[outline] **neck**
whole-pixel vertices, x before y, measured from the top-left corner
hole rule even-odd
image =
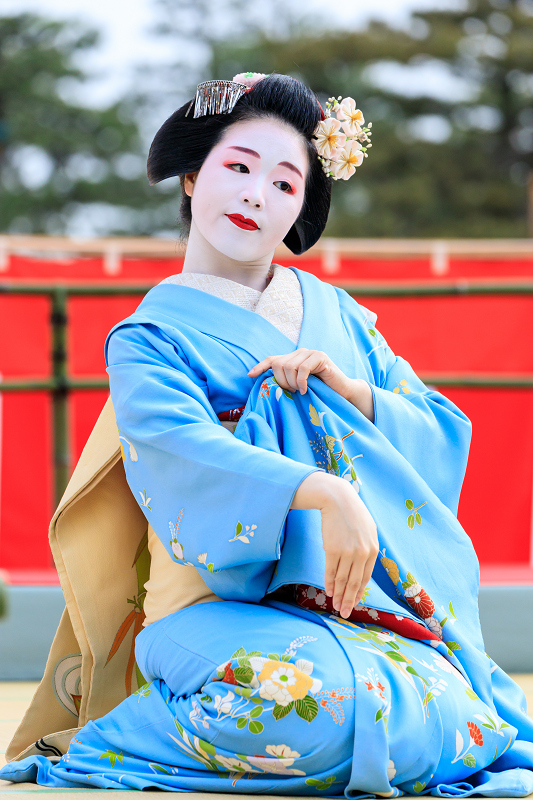
[[[193,272],[212,275],[225,278],[262,292],[267,287],[267,274],[272,263],[274,251],[256,260],[240,261],[231,258],[213,247],[199,231],[193,220],[191,226],[182,272]]]

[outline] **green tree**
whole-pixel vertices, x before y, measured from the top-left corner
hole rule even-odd
[[[77,56],[98,46],[98,33],[72,22],[51,21],[32,14],[23,14],[0,18],[0,230],[6,232],[63,234],[75,231],[83,217],[93,220],[93,229],[117,234],[149,233],[162,228],[175,226],[176,200],[170,201],[165,192],[149,187],[146,176],[146,146],[143,142],[131,100],[124,99],[103,109],[84,107],[84,86],[90,77],[75,65]],[[74,91],[78,102],[70,100]]]
[[[533,168],[533,0],[471,0],[468,9],[416,13],[409,31],[398,31],[380,22],[371,22],[365,30],[345,32],[307,30],[297,37],[281,38],[257,34],[249,40],[214,43],[210,75],[223,78],[244,70],[287,73],[304,79],[324,101],[329,95],[352,95],[374,125],[373,151],[349,182],[338,181],[334,189],[333,209],[326,233],[335,236],[373,236],[462,237],[527,236],[527,182]],[[418,71],[429,68],[436,85],[441,74],[455,80],[457,89],[445,98],[433,86],[417,93],[410,88]],[[379,73],[392,63],[405,86],[391,86]]]

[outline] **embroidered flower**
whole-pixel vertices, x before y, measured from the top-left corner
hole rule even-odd
[[[313,679],[290,663],[277,661],[269,660],[262,669],[259,675],[260,688],[259,693],[262,698],[268,700],[274,700],[278,705],[286,706],[293,701],[305,697],[313,685]]]
[[[171,542],[171,546],[174,556],[179,560],[183,560],[183,548],[181,544],[176,540],[172,540]]]
[[[314,134],[316,138],[315,146],[319,155],[327,159],[335,159],[339,150],[345,146],[346,140],[346,135],[341,132],[341,122],[331,117],[320,122]]]
[[[278,758],[289,759],[294,759],[300,757],[300,753],[296,751],[292,751],[288,746],[283,744],[277,745],[267,745],[265,749],[268,754],[274,756]]]
[[[297,769],[288,769],[294,762],[294,758],[269,758],[261,756],[249,756],[248,761],[254,766],[259,767],[267,773],[271,773],[285,775],[305,775],[306,773]]]
[[[235,697],[235,693],[230,691],[223,697],[220,695],[215,695],[214,705],[215,709],[221,713],[226,714],[231,713],[232,705],[232,701]]]
[[[479,727],[473,722],[467,720],[467,726],[469,730],[470,736],[473,742],[479,747],[483,746],[483,737]]]
[[[237,758],[228,757],[222,756],[217,753],[216,758],[217,762],[220,762],[228,771],[233,772],[254,772],[253,768],[248,763]]]
[[[356,103],[354,99],[350,97],[347,97],[342,100],[337,110],[337,119],[341,121],[343,128],[349,136],[355,136],[361,132],[364,124],[364,117],[362,113],[359,109],[356,109]]]
[[[434,614],[435,608],[434,603],[427,593],[419,584],[415,583],[407,587],[404,595],[406,600],[409,605],[418,615],[424,619],[430,618]]]
[[[194,727],[198,730],[198,727],[196,723],[197,720],[202,722],[203,727],[207,729],[209,728],[209,720],[205,717],[202,718],[202,710],[200,706],[196,700],[192,700],[193,710],[189,714],[189,720]]]
[[[347,180],[355,173],[356,168],[362,164],[364,157],[361,144],[355,140],[350,140],[338,154],[335,162],[332,166],[333,175],[338,179]]]
[[[429,630],[439,637],[441,640],[443,637],[442,626],[435,616],[429,617],[424,619],[424,620]]]
[[[252,89],[258,81],[268,76],[262,73],[247,72],[245,73],[240,73],[234,76],[232,80],[235,82],[245,85]]]

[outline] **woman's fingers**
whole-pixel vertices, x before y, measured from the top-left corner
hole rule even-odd
[[[339,560],[338,555],[334,554],[331,552],[326,551],[325,583],[325,592],[328,597],[333,597],[335,589],[335,578],[337,571]]]
[[[371,579],[377,556],[377,554],[372,553],[369,557],[365,565],[363,574],[362,578],[355,600],[354,607],[360,602],[365,589]]]
[[[310,351],[304,348],[300,348],[294,352],[284,355],[267,357],[248,372],[249,377],[255,377],[271,368],[277,380],[281,387],[292,392],[299,391],[303,395],[307,390],[307,378],[320,364],[325,355],[319,351]]]
[[[268,357],[260,362],[251,369],[248,373],[249,376],[256,376],[270,369],[271,363],[275,357]]]

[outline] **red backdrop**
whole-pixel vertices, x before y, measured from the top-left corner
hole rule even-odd
[[[473,540],[482,565],[490,571],[492,565],[528,568],[531,558],[533,466],[533,389],[445,389],[444,393],[468,415],[473,424],[473,441],[458,517]],[[533,374],[533,296],[455,296],[448,297],[361,299],[362,303],[378,313],[378,326],[394,351],[408,360],[417,372]],[[0,568],[8,570],[14,582],[55,581],[47,540],[48,523],[53,513],[51,459],[51,403],[46,392],[6,392],[0,396]],[[291,262],[339,285],[353,281],[390,282],[533,277],[533,260],[451,260],[447,274],[435,277],[426,259],[408,260],[345,259],[334,274],[323,272],[321,260],[302,257]],[[50,309],[47,297],[0,295],[0,373],[4,379],[43,377],[50,375]],[[105,375],[103,345],[108,329],[135,309],[141,297],[69,297],[68,369],[71,377]],[[106,276],[101,259],[41,260],[12,256],[2,280],[32,283],[57,282],[154,283],[182,269],[180,260],[124,260],[118,275]],[[71,427],[72,465],[76,462],[108,394],[104,390],[84,390],[71,393]]]

